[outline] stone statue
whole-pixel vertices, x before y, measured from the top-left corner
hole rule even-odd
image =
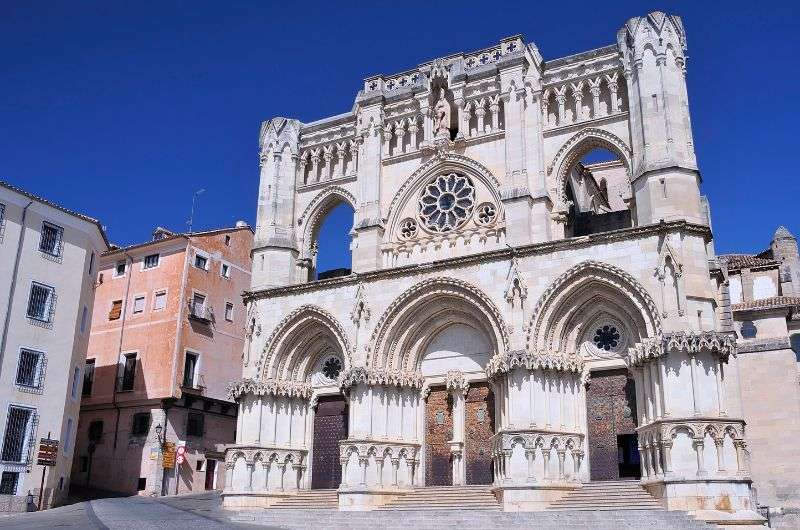
[[[445,99],[445,92],[444,88],[440,88],[439,98],[434,107],[434,137],[450,137],[450,122],[451,110],[449,102]]]

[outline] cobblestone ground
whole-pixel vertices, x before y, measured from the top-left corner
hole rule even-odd
[[[179,529],[185,528],[200,529],[247,528],[252,530],[254,526],[232,523],[228,517],[228,512],[222,512],[219,493],[205,493],[157,498],[135,497],[102,499],[84,502],[40,512],[11,515],[0,519],[0,529],[50,529],[55,528],[106,529],[113,530],[133,529],[142,530],[172,528]]]

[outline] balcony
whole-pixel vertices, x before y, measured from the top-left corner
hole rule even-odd
[[[189,314],[188,316],[189,320],[195,321],[204,324],[209,324],[214,321],[214,316],[212,308],[209,306],[189,303]]]

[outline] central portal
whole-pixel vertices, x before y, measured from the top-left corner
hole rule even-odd
[[[341,471],[339,445],[339,441],[347,438],[348,433],[347,416],[347,406],[343,396],[324,396],[319,398],[314,419],[311,489],[331,489],[338,488],[341,483]]]
[[[640,478],[640,465],[636,430],[637,424],[634,381],[628,377],[627,369],[592,372],[587,391],[587,409],[590,480],[613,480],[623,478]]]

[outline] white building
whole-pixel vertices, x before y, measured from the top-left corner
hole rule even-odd
[[[706,201],[701,195],[686,89],[686,39],[681,18],[656,12],[626,21],[613,45],[545,62],[536,46],[515,35],[483,50],[446,56],[401,73],[366,78],[350,112],[310,123],[274,117],[260,129],[261,170],[251,292],[247,293],[250,336],[243,357],[243,379],[230,387],[241,408],[236,444],[228,448],[225,507],[267,507],[306,489],[337,488],[340,509],[368,509],[428,485],[490,484],[504,510],[540,510],[592,480],[634,477],[667,508],[690,511],[707,519],[756,520],[748,454],[759,450],[789,456],[791,449],[775,444],[748,448],[726,274],[715,256]],[[353,275],[315,281],[320,223],[341,202],[354,208],[352,236]],[[594,159],[599,148],[613,159]],[[764,392],[778,392],[763,380]]]
[[[67,494],[83,380],[83,369],[89,335],[96,277],[96,260],[109,246],[99,221],[71,211],[0,181],[0,320],[3,326],[0,341],[0,424],[2,435],[0,442],[0,511],[24,511],[29,491],[37,501],[43,468],[35,463],[39,440],[48,437],[61,441],[56,465],[47,469],[43,502],[47,506],[60,502]]]

